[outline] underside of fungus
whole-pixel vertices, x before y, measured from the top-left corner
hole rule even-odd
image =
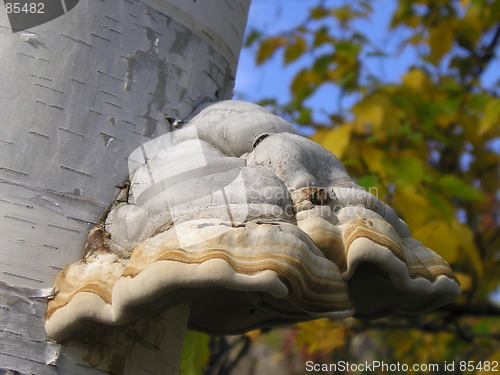
[[[400,311],[412,313],[424,312],[451,302],[459,296],[460,288],[450,268],[441,257],[411,237],[407,226],[390,207],[354,183],[336,156],[312,141],[301,136],[285,121],[256,105],[237,101],[226,101],[202,106],[175,131],[148,143],[130,156],[130,180],[101,224],[92,230],[87,238],[85,259],[64,268],[55,281],[57,296],[48,304],[46,330],[51,337],[60,341],[86,330],[91,324],[121,325],[148,314],[179,304],[190,305],[189,327],[212,334],[235,334],[258,328],[282,325],[323,317],[338,319],[353,316],[370,319]]]

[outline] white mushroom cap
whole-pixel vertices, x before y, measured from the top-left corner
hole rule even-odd
[[[320,317],[339,318],[351,317],[373,318],[399,311],[423,312],[453,301],[461,291],[449,266],[434,252],[410,237],[408,227],[396,214],[394,210],[354,183],[340,162],[328,151],[306,138],[300,136],[282,119],[253,104],[230,101],[202,106],[183,128],[172,133],[169,139],[154,144],[143,164],[136,158],[131,177],[128,201],[115,204],[109,213],[103,226],[92,231],[87,242],[87,255],[83,260],[67,267],[58,275],[55,284],[58,294],[48,306],[46,328],[50,336],[62,340],[88,328],[90,322],[113,325],[123,324],[154,311],[182,303],[191,305],[190,328],[217,334],[235,334],[258,328],[288,324]]]

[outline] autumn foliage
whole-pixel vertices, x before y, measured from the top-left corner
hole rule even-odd
[[[268,345],[288,359],[288,374],[303,374],[305,360],[313,358],[329,362],[343,360],[360,361],[365,359],[395,362],[440,364],[471,360],[475,367],[454,373],[478,374],[489,373],[484,361],[500,361],[500,309],[491,295],[500,287],[500,162],[500,82],[491,82],[489,77],[500,78],[500,0],[400,0],[393,12],[388,33],[400,33],[405,36],[399,48],[413,50],[415,62],[397,82],[387,82],[370,67],[373,60],[386,58],[388,53],[355,26],[358,20],[372,17],[374,2],[355,0],[349,2],[318,2],[299,24],[290,23],[290,29],[278,35],[268,35],[262,30],[250,30],[246,45],[255,49],[257,64],[265,64],[271,59],[281,58],[285,66],[300,63],[304,66],[290,83],[291,99],[287,104],[266,97],[263,102],[298,126],[308,125],[314,128],[313,139],[337,155],[357,182],[396,209],[409,226],[414,237],[436,251],[451,264],[461,283],[463,295],[457,303],[425,316],[400,316],[372,322],[331,322],[323,320],[300,324],[290,329],[260,335],[258,339],[253,338],[255,345]],[[325,84],[340,87],[349,107],[332,106],[323,109],[329,121],[318,120],[310,100]],[[443,366],[440,371],[425,369],[415,373],[442,373]]]

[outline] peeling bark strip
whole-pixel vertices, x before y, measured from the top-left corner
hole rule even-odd
[[[57,374],[56,368],[52,367],[59,356],[61,345],[46,338],[43,323],[45,312],[46,300],[53,297],[55,291],[51,288],[36,289],[10,285],[0,281],[0,305],[2,328],[0,332],[0,368],[15,370],[21,374],[35,373],[39,374]]]
[[[96,225],[117,194],[117,187],[128,177],[127,156],[144,142],[171,130],[164,117],[183,119],[201,102],[231,97],[237,61],[249,0],[227,0],[205,13],[206,3],[175,0],[85,0],[43,0],[36,3],[65,5],[67,13],[48,22],[12,34],[8,12],[0,10],[0,62],[3,73],[0,78],[0,112],[2,116],[0,147],[0,281],[18,288],[46,289],[52,285],[56,274],[65,266],[81,258],[85,240],[92,226]],[[68,342],[62,347],[48,339],[43,329],[45,301],[22,298],[0,291],[0,369],[6,368],[13,373],[45,375],[66,374],[104,374],[110,369],[93,369],[86,359],[95,359],[87,350],[91,343]],[[239,32],[225,33],[225,20],[230,20]],[[114,357],[126,356],[127,345],[121,347]],[[145,362],[156,354],[145,349]],[[145,370],[136,370],[133,375],[151,374]],[[178,37],[185,43],[179,50]]]
[[[158,368],[168,371],[179,371],[170,367],[172,363],[179,363],[180,352],[168,350],[167,346],[173,341],[182,342],[186,323],[183,305],[167,312],[118,330],[109,330],[97,336],[77,341],[66,342],[64,346],[47,338],[43,326],[46,300],[53,297],[53,289],[37,289],[13,286],[0,282],[0,309],[2,313],[2,328],[0,332],[0,374],[39,375],[50,375],[69,374],[73,375],[88,374],[96,375],[105,373],[118,374],[155,374]],[[149,361],[143,362],[146,357]]]

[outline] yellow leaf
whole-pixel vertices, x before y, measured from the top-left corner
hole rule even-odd
[[[288,64],[296,60],[302,56],[307,49],[307,42],[305,38],[299,35],[294,37],[295,39],[294,43],[290,44],[285,48],[284,59],[284,65]]]
[[[482,7],[475,4],[469,5],[471,6],[467,5],[466,13],[463,18],[459,20],[458,25],[458,31],[465,40],[465,42],[468,42],[470,47],[474,48],[480,39],[483,32],[483,28],[485,27],[484,18],[481,9]]]
[[[342,324],[325,319],[321,319],[319,320],[296,324],[299,329],[296,341],[296,344],[300,347],[306,348],[307,352],[310,354],[317,352],[326,353],[330,353],[336,349],[341,348],[345,345],[347,330],[347,328]]]
[[[478,132],[481,137],[483,135],[491,129],[495,127],[498,129],[500,128],[500,99],[496,98],[491,98],[486,105],[482,119],[480,120]]]
[[[431,60],[434,64],[438,64],[445,55],[450,51],[452,47],[454,42],[455,34],[453,28],[449,22],[444,21],[439,23],[434,27],[430,28],[429,32],[429,36],[428,40],[430,48],[430,56]]]
[[[255,330],[245,333],[245,336],[249,337],[252,342],[255,341],[261,336],[262,332],[260,329],[256,329],[258,330]]]
[[[288,42],[287,38],[282,36],[278,36],[276,37],[270,37],[262,41],[259,46],[259,49],[256,56],[256,60],[257,64],[261,64],[270,58],[276,50],[284,45]]]
[[[371,124],[376,127],[380,127],[383,123],[385,111],[385,108],[383,104],[372,101],[363,101],[355,104],[352,110],[356,116],[358,121],[362,123],[366,123]]]
[[[394,198],[395,200],[395,207],[402,215],[404,219],[411,229],[421,227],[427,221],[430,202],[422,195],[411,189],[396,189]]]
[[[474,235],[471,229],[466,225],[456,220],[454,220],[451,224],[452,231],[460,243],[460,253],[466,256],[468,261],[472,265],[474,270],[479,277],[482,276],[483,270],[483,264],[480,256],[476,246],[474,242]]]
[[[459,257],[460,241],[457,235],[445,221],[432,221],[419,228],[414,233],[414,238],[418,240],[441,256],[448,262],[452,263]]]
[[[468,275],[463,273],[457,272],[455,272],[455,275],[460,283],[462,291],[465,291],[463,292],[470,290],[472,286],[472,278]]]
[[[421,69],[416,68],[412,69],[402,77],[403,85],[409,88],[413,89],[417,91],[421,91],[428,87],[430,80],[427,74]]]
[[[391,100],[391,92],[383,93],[376,93],[365,98],[353,106],[352,111],[356,117],[356,122],[366,125],[371,125],[374,135],[381,136],[386,136],[388,133],[388,129],[396,129],[400,126],[400,122],[402,115],[400,108],[393,104]]]
[[[306,69],[304,68],[295,76],[291,84],[290,88],[293,94],[297,96],[301,94],[311,88],[311,86],[316,85],[319,81],[317,74],[312,70]]]
[[[331,13],[338,19],[341,24],[345,26],[349,21],[353,19],[354,15],[350,6],[346,5],[341,7],[333,9]]]
[[[368,167],[370,172],[375,173],[383,178],[387,175],[386,165],[385,160],[386,162],[386,155],[384,151],[378,149],[371,145],[365,143],[362,147],[359,147],[360,153],[362,158],[364,162]]]
[[[459,113],[458,122],[463,127],[466,138],[475,146],[483,143],[478,133],[478,120],[476,116],[472,116],[466,113]]]
[[[414,238],[420,241],[443,257],[447,262],[452,263],[460,257],[465,257],[468,263],[470,263],[478,276],[481,276],[483,272],[483,267],[480,256],[474,243],[474,237],[470,227],[454,219],[450,222],[434,220],[417,229],[414,233]]]
[[[417,16],[408,16],[404,21],[405,24],[411,28],[417,29],[422,23],[422,21],[421,17]]]
[[[324,147],[332,152],[337,158],[341,159],[344,155],[350,141],[352,128],[349,124],[344,124],[334,128],[321,132],[316,133],[312,138],[312,139],[320,144]]]

